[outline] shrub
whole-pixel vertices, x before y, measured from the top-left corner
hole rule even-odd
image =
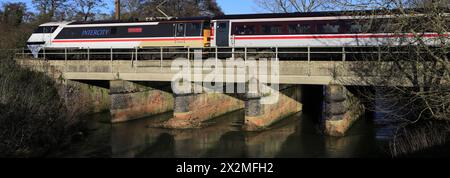
[[[30,157],[41,156],[49,151],[67,143],[70,139],[68,132],[71,128],[65,113],[67,113],[64,105],[59,96],[53,80],[44,74],[19,67],[10,57],[0,59],[0,157]]]

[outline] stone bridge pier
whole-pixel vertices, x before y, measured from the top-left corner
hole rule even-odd
[[[110,110],[112,117],[111,122],[113,123],[124,122],[132,120],[150,116],[167,112],[173,110],[173,103],[174,99],[171,93],[154,88],[146,86],[133,82],[121,80],[110,81],[110,88],[111,106]]]
[[[324,130],[327,135],[334,136],[343,136],[346,132],[355,122],[359,118],[364,114],[365,109],[362,103],[359,98],[350,92],[345,86],[334,84],[329,85],[325,86],[323,115],[324,121]]]
[[[245,120],[244,129],[248,131],[255,131],[262,130],[281,120],[282,119],[299,112],[302,110],[302,103],[300,103],[301,97],[301,90],[300,86],[296,85],[281,85],[279,90],[272,90],[269,92],[247,92],[245,100]],[[267,86],[261,86],[264,87],[269,87]]]
[[[193,84],[190,90],[181,92],[174,93],[174,111],[173,118],[168,121],[164,124],[165,127],[182,129],[199,127],[201,122],[244,108],[244,102],[238,99],[228,95],[222,93],[210,92],[195,92],[195,87],[200,87],[201,91],[206,91],[203,87]]]

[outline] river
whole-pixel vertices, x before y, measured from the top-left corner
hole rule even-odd
[[[392,157],[387,146],[392,134],[393,127],[380,124],[371,116],[365,116],[355,123],[345,136],[340,138],[324,136],[320,131],[321,127],[317,119],[306,113],[299,113],[277,123],[267,130],[259,132],[246,132],[241,130],[244,113],[240,110],[209,121],[202,129],[178,130],[155,128],[152,125],[171,117],[171,113],[164,114],[120,124],[112,124],[108,122],[110,118],[110,113],[102,113],[89,116],[89,131],[86,137],[63,152],[58,153],[57,157],[99,157],[128,158],[132,157],[147,158],[227,158],[231,157],[248,158],[351,158]],[[410,157],[450,156],[450,145],[445,145],[409,155]]]

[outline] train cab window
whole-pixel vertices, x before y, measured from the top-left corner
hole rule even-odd
[[[326,23],[328,24],[323,24],[318,26],[318,29],[319,33],[328,34],[330,34],[339,33],[340,29],[340,25],[338,24],[334,24]]]
[[[289,31],[289,34],[307,34],[311,33],[311,26],[307,24],[292,24],[288,26],[289,28],[288,27]]]
[[[186,36],[185,35],[185,24],[181,23],[176,25],[176,30],[175,30],[177,38],[178,37]]]
[[[39,27],[32,32],[34,33],[43,33],[44,29],[43,31],[44,27]]]
[[[236,35],[254,35],[256,33],[256,29],[254,25],[239,25],[235,27],[234,35],[235,34]]]
[[[262,33],[265,34],[273,34],[271,35],[279,34],[283,34],[283,26],[281,25],[263,25],[262,28]]]
[[[189,23],[187,24],[186,25],[186,36],[201,36],[202,32],[202,30],[201,23]]]
[[[38,27],[33,33],[52,33],[59,27],[57,26],[40,26],[42,27]]]

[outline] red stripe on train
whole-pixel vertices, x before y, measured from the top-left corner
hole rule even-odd
[[[374,34],[370,35],[314,35],[292,36],[248,36],[244,37],[236,36],[233,38],[236,40],[261,40],[292,39],[333,39],[356,38],[394,38],[407,37],[411,38],[416,36],[412,34],[402,35],[395,34],[395,35]],[[113,39],[91,40],[53,40],[52,42],[58,43],[81,42],[135,42],[158,41],[175,41],[174,38],[159,38],[157,39]],[[430,38],[442,36],[447,37],[450,35],[446,34],[442,35],[436,34],[423,34],[422,37]],[[176,39],[177,40],[185,40],[190,41],[203,40],[203,38],[197,38],[186,38]],[[215,37],[211,37],[212,41]]]
[[[404,35],[388,35],[374,34],[372,35],[315,35],[295,36],[253,36],[243,37],[235,36],[234,39],[237,40],[262,40],[281,39],[332,39],[353,38],[394,38],[407,37],[411,38],[416,36],[412,34]],[[449,35],[429,34],[425,34],[420,36],[428,38],[443,36],[446,37]]]
[[[84,42],[138,42],[155,41],[178,41],[182,40],[187,41],[192,41],[203,40],[203,38],[182,38],[178,39],[170,38],[160,38],[158,39],[111,39],[93,40],[54,40],[51,42],[58,43],[65,43]]]

